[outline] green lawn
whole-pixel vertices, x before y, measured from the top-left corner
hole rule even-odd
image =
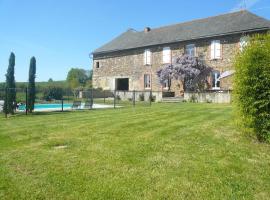
[[[117,109],[38,114],[30,116],[18,116],[5,119],[0,116],[0,199],[163,199],[270,199],[270,145],[257,143],[254,139],[246,137],[237,130],[234,123],[231,105],[199,104],[180,103],[178,104],[153,104],[152,107],[142,106]]]

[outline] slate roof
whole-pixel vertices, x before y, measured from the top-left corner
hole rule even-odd
[[[111,41],[99,48],[94,51],[93,54],[105,53],[137,48],[170,43],[217,36],[224,35],[263,30],[270,30],[270,21],[245,10],[240,11],[221,15],[177,24],[153,29],[146,33],[147,32],[142,31],[138,32],[132,29],[125,32]]]

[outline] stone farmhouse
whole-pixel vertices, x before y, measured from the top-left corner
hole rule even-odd
[[[138,31],[130,29],[93,52],[93,86],[107,90],[115,90],[130,91],[134,90],[147,91],[165,91],[168,89],[167,84],[161,85],[156,74],[157,70],[166,64],[171,63],[173,57],[188,54],[192,56],[196,56],[205,61],[207,65],[212,67],[214,70],[209,76],[209,90],[219,91],[223,90],[232,90],[233,64],[234,57],[245,45],[248,41],[248,36],[255,33],[264,33],[270,30],[270,21],[245,10],[202,19],[162,27],[153,29],[147,27],[142,31]],[[176,81],[172,80],[171,87],[177,97],[183,94],[183,87]]]

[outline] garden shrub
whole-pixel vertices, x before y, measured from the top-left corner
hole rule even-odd
[[[189,102],[195,103],[198,102],[197,98],[193,93],[189,99]]]
[[[144,94],[143,93],[139,95],[139,99],[140,101],[144,101]]]
[[[240,125],[245,128],[246,131],[250,132],[255,133],[257,137],[260,141],[266,141],[270,142],[270,34],[265,34],[263,35],[256,35],[250,38],[249,42],[242,52],[237,55],[234,65],[236,71],[234,79],[234,102],[236,106],[237,116],[240,122]]]
[[[151,102],[155,102],[156,100],[156,96],[151,95],[150,94],[149,99]]]

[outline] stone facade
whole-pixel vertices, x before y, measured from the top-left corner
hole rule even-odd
[[[195,44],[196,56],[206,61],[206,64],[221,73],[225,71],[233,69],[233,63],[234,57],[239,51],[239,42],[241,35],[237,35],[232,35],[212,38],[189,41],[163,45],[159,45],[145,48],[140,48],[110,53],[93,55],[93,86],[96,88],[100,88],[110,90],[115,90],[115,79],[120,78],[129,78],[129,90],[136,90],[145,91],[144,84],[144,74],[151,74],[151,89],[154,91],[160,91],[164,90],[158,80],[156,73],[159,68],[163,65],[162,61],[163,57],[163,47],[171,47],[172,57],[181,56],[185,51],[185,46],[189,44]],[[221,59],[211,60],[210,57],[210,46],[212,40],[220,40],[221,44]],[[183,93],[181,84],[173,79],[171,88],[175,93],[177,97]],[[152,53],[151,65],[144,65],[144,53],[145,49],[150,49]],[[221,81],[220,86],[221,89],[232,89],[231,78],[227,78]],[[97,61],[99,65],[97,69]]]

